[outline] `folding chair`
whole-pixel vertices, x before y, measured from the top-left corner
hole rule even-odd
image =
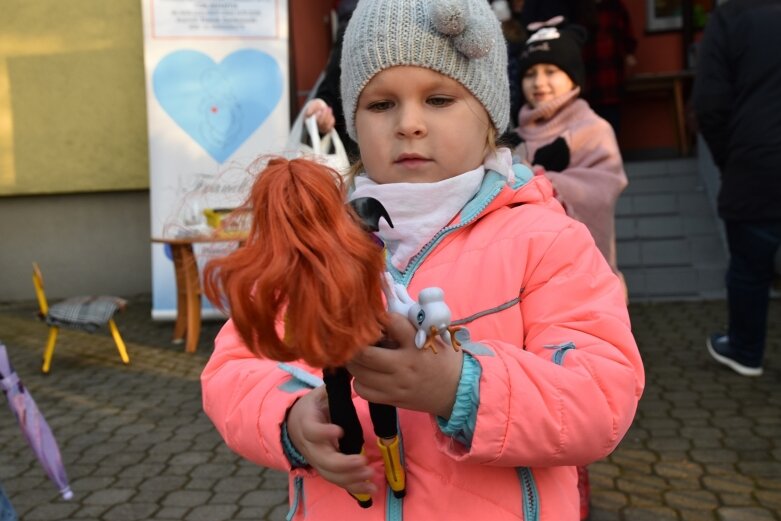
[[[121,359],[125,365],[130,363],[126,347],[113,318],[117,311],[123,310],[126,304],[125,300],[117,297],[105,296],[84,296],[72,297],[49,307],[44,290],[44,280],[40,269],[37,263],[33,262],[33,282],[39,306],[39,315],[49,327],[49,333],[43,357],[42,373],[49,373],[55,345],[60,327],[84,330],[91,333],[97,330],[101,326],[107,324],[114,340]]]

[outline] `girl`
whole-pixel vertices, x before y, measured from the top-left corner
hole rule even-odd
[[[628,183],[615,135],[609,123],[595,114],[584,100],[579,98],[585,75],[581,54],[581,48],[586,36],[579,26],[562,27],[555,25],[563,20],[559,17],[540,28],[527,41],[521,59],[522,89],[527,102],[520,110],[517,132],[524,141],[516,151],[527,158],[535,167],[536,173],[544,173],[552,183],[557,196],[570,216],[584,223],[613,271],[623,280],[617,266],[616,256],[614,210],[617,199]]]
[[[353,377],[353,399],[367,438],[371,431],[367,402],[397,406],[402,462],[406,470],[406,497],[397,497],[386,488],[380,449],[367,443],[364,454],[344,455],[337,448],[343,431],[331,422],[320,372],[301,362],[283,364],[256,357],[237,331],[237,315],[223,327],[202,377],[204,408],[229,447],[257,464],[290,471],[290,519],[411,519],[576,520],[579,506],[575,467],[609,455],[630,426],[645,380],[620,285],[583,226],[565,215],[547,179],[512,161],[509,150],[495,148],[494,137],[508,128],[509,104],[506,53],[499,24],[485,0],[360,0],[344,37],[341,88],[347,128],[362,153],[351,199],[374,197],[385,207],[395,227],[380,219],[378,234],[387,247],[387,272],[417,300],[420,290],[434,285],[443,289],[462,348],[457,351],[441,344],[436,353],[415,348],[415,330],[406,317],[391,312],[383,323],[384,335],[397,343],[396,350],[363,344],[346,366]],[[267,266],[244,267],[228,258],[212,274],[231,296],[230,271],[263,273]],[[343,490],[375,499],[372,507],[364,510]],[[248,241],[246,248],[263,249],[263,241]],[[252,299],[253,292],[230,299]]]

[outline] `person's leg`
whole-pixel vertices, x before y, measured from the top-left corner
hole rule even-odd
[[[781,241],[781,222],[747,222],[725,221],[730,258],[726,279],[729,318],[728,339],[732,357],[739,363],[749,367],[761,367],[765,344],[770,285],[773,277],[773,259]]]
[[[17,521],[17,516],[5,492],[0,485],[0,521]]]

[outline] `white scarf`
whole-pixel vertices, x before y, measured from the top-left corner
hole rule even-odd
[[[364,174],[355,178],[355,189],[349,196],[350,200],[363,197],[372,197],[381,202],[390,216],[394,226],[392,229],[383,218],[380,222],[378,235],[384,242],[391,255],[391,264],[400,271],[404,271],[413,257],[442,229],[447,226],[479,190],[486,172],[486,167],[482,165],[473,170],[435,183],[397,183],[377,184]],[[497,170],[511,181],[512,171],[512,160],[508,149],[500,149],[496,155],[489,156],[485,163],[489,168]],[[500,163],[504,168],[496,168]]]

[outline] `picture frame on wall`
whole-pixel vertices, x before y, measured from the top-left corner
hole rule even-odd
[[[646,32],[676,31],[682,29],[682,10],[684,6],[684,0],[646,0]],[[707,15],[718,5],[727,0],[691,0],[692,6],[692,17],[695,29],[699,29],[703,28],[707,20]]]
[[[681,10],[683,1],[679,0],[646,0],[646,5],[647,9],[646,16],[646,30],[650,32],[654,32],[676,30],[682,28],[682,21]]]

